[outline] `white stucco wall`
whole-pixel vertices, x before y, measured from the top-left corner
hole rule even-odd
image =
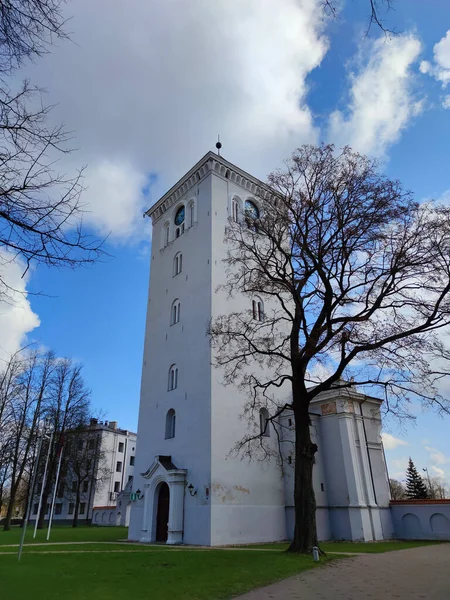
[[[172,219],[177,207],[184,201],[195,200],[197,223],[180,237],[171,241],[167,247],[161,249],[162,231],[166,221],[165,216],[155,223],[153,228],[149,295],[141,388],[136,465],[134,488],[143,490],[147,482],[138,474],[147,471],[157,454],[171,456],[173,462],[178,468],[187,470],[187,480],[198,490],[196,496],[185,495],[184,538],[185,543],[208,544],[210,539],[210,510],[207,495],[211,483],[210,430],[211,363],[209,342],[205,331],[211,312],[211,177],[207,177],[171,208],[166,215]],[[144,515],[144,499],[133,505],[130,523],[130,539],[140,539],[150,536],[151,514]],[[176,432],[174,439],[165,439],[165,421],[168,409],[174,409],[176,414]],[[177,297],[181,300],[180,322],[170,326],[170,307]],[[178,387],[168,392],[168,372],[172,363],[178,366]],[[173,260],[178,251],[183,255],[182,272],[173,277]]]
[[[399,539],[405,539],[446,540],[450,540],[450,500],[440,501],[426,500],[428,501],[397,501],[392,503],[391,510],[394,525],[395,537]]]

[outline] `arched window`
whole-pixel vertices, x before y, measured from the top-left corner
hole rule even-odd
[[[260,216],[259,210],[256,204],[251,200],[245,200],[244,211],[246,223],[249,229],[256,232],[258,231],[257,225],[257,221]]]
[[[170,409],[167,413],[166,415],[165,432],[165,439],[170,439],[175,437],[176,414],[174,409]]]
[[[264,319],[264,306],[262,301],[261,298],[260,298],[256,296],[252,301],[252,307],[253,319],[262,322]]]
[[[173,275],[175,276],[182,272],[182,253],[178,252],[175,256],[174,258],[174,262]]]
[[[235,199],[233,199],[232,204],[232,220],[237,223],[239,222],[239,204],[237,200]]]
[[[194,201],[191,201],[188,208],[189,208],[189,226],[192,227],[195,223],[195,205]]]
[[[247,216],[253,220],[255,220],[259,218],[259,210],[257,206],[254,202],[250,200],[246,200],[245,203],[245,212],[246,216]]]
[[[270,416],[268,410],[265,408],[261,408],[259,413],[260,419],[260,435],[264,437],[270,437]]]
[[[170,225],[167,221],[163,226],[162,235],[162,248],[166,247],[169,243],[170,239]]]
[[[181,205],[178,209],[175,214],[174,220],[175,228],[175,237],[177,238],[184,233],[185,227],[185,206]]]
[[[179,322],[180,318],[180,301],[177,299],[172,303],[171,310],[170,324],[173,325]]]
[[[170,367],[169,371],[168,386],[168,391],[171,391],[177,388],[178,373],[178,369],[176,365],[174,364]]]

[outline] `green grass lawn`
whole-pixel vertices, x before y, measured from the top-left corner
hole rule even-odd
[[[126,527],[108,527],[82,526],[75,528],[68,526],[54,526],[51,531],[50,542],[64,542],[71,541],[75,542],[82,541],[116,541],[126,539],[128,534]],[[9,531],[0,530],[0,545],[13,544],[19,544],[22,533],[22,529],[16,525]],[[28,525],[25,543],[28,544],[46,542],[47,529],[37,530],[37,534],[35,540],[33,537],[34,523]]]
[[[341,553],[382,553],[391,551],[408,549],[417,547],[442,543],[438,541],[404,541],[392,540],[394,541],[370,542],[365,543],[361,542],[321,542],[320,547],[324,552],[329,553],[337,552]],[[249,545],[243,547],[250,548],[255,548],[285,550],[289,547],[289,543],[276,543],[274,544],[267,544]]]
[[[311,557],[290,555],[276,550],[263,552],[235,550],[162,550],[144,546],[136,552],[108,552],[109,546],[104,545],[100,553],[48,554],[41,553],[29,554],[25,551],[20,564],[15,555],[0,555],[0,581],[1,597],[17,600],[54,600],[58,599],[73,600],[111,600],[128,600],[132,598],[150,598],[154,600],[166,600],[172,598],[179,600],[212,600],[227,599],[252,589],[315,567]],[[89,549],[91,544],[83,547]]]

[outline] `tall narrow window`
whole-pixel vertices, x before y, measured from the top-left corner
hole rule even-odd
[[[177,366],[176,365],[172,365],[169,370],[169,375],[168,390],[171,391],[177,388],[178,370]]]
[[[172,304],[171,311],[171,322],[170,320],[171,325],[173,325],[179,322],[180,318],[180,302],[177,298]]]
[[[270,428],[269,430],[270,422],[270,416],[268,410],[265,408],[261,408],[259,413],[260,419],[260,435],[264,437],[270,437]]]
[[[239,205],[237,200],[233,200],[232,205],[232,218],[234,222],[238,223],[239,221]]]
[[[170,409],[167,413],[166,417],[165,432],[165,439],[170,439],[175,437],[175,429],[176,417],[174,409]]]
[[[173,275],[175,276],[182,272],[182,253],[178,252],[175,256],[174,258],[174,262]]]
[[[262,301],[260,297],[255,297],[252,302],[252,305],[253,319],[262,322],[264,319],[264,306]]]
[[[194,202],[191,202],[189,205],[189,224],[191,228],[194,225],[195,221],[195,206]]]
[[[163,230],[163,241],[162,246],[165,247],[169,244],[170,236],[170,227],[169,223],[165,223]]]

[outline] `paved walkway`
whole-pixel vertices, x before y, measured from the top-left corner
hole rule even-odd
[[[380,554],[362,555],[340,561],[333,562],[328,565],[253,591],[234,600],[392,600],[396,599],[407,600],[450,600],[450,544],[442,544]]]

